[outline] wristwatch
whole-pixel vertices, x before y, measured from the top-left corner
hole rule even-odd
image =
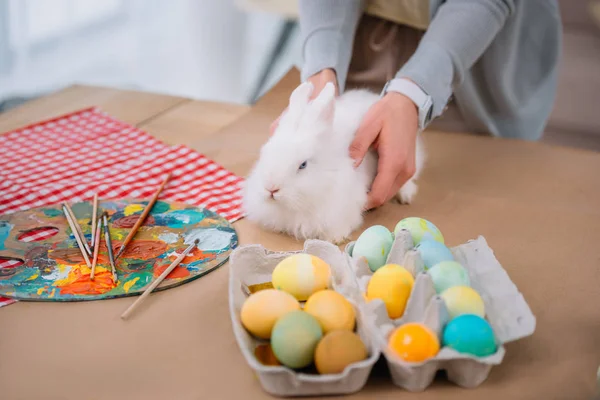
[[[428,125],[431,120],[433,105],[432,98],[419,87],[418,85],[407,79],[400,78],[396,78],[387,82],[382,91],[381,96],[384,96],[386,93],[391,91],[400,93],[411,99],[418,108],[419,128],[421,131]]]

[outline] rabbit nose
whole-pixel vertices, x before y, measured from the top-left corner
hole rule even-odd
[[[275,187],[269,187],[271,188],[267,188],[267,190],[271,195],[273,198],[273,195],[279,191],[279,188]]]

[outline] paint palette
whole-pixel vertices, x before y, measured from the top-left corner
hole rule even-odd
[[[171,288],[201,277],[225,263],[238,242],[236,231],[227,220],[212,211],[180,203],[157,201],[144,223],[116,263],[118,282],[113,282],[105,240],[102,236],[94,281],[90,280],[90,270],[83,258],[60,205],[41,208],[0,216],[0,295],[20,300],[41,301],[72,301],[95,300],[136,295],[141,294],[154,278],[161,274],[185,247],[199,238],[199,244],[168,276],[155,290]],[[115,254],[148,202],[134,199],[101,201],[98,206],[108,214],[112,243]],[[89,244],[91,237],[91,223],[92,205],[90,201],[70,204]]]

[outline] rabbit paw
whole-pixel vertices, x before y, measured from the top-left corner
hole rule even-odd
[[[409,204],[412,202],[418,191],[418,187],[416,183],[411,179],[404,184],[399,191],[397,195],[398,200],[403,204]]]
[[[348,236],[342,236],[344,237],[338,236],[340,237],[336,237],[331,240],[332,244],[336,245],[337,246],[341,245],[347,242],[348,240]]]
[[[333,244],[338,246],[342,244],[348,239],[348,235],[341,234],[337,233],[328,233],[324,235],[323,240],[327,241]]]
[[[340,230],[324,232],[322,235],[322,239],[331,243],[338,246],[345,243],[348,239],[349,237],[349,233],[347,229],[343,230],[340,229]]]

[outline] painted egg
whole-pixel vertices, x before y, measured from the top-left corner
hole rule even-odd
[[[451,348],[461,353],[470,354],[474,356],[481,357],[492,355],[496,352],[497,348],[493,330],[490,324],[484,318],[471,314],[465,314],[452,319],[446,326],[443,333],[443,345]]]
[[[366,296],[369,301],[376,299],[381,299],[385,304],[388,315],[392,320],[398,318],[403,315],[414,284],[414,277],[403,267],[396,264],[388,264],[375,271],[368,283]]]
[[[440,230],[432,223],[426,219],[415,217],[409,217],[399,221],[394,230],[395,235],[398,235],[401,230],[404,229],[408,230],[411,234],[415,246],[419,244],[423,240],[429,239],[444,243],[444,239]]]
[[[473,314],[481,317],[485,317],[485,306],[481,297],[477,291],[470,287],[466,286],[453,286],[442,292],[440,296],[444,302],[451,318],[454,318],[464,314]]]
[[[255,348],[254,353],[255,356],[260,363],[266,366],[277,366],[281,364],[276,358],[269,343],[264,344],[260,344]]]
[[[289,293],[301,301],[305,301],[309,296],[318,291],[328,288],[331,276],[331,270],[329,265],[320,258],[313,255],[302,253],[298,253],[290,256],[282,260],[275,268],[272,273],[272,283],[275,288]]]
[[[441,262],[446,261],[453,261],[455,260],[451,250],[442,243],[431,239],[421,240],[421,242],[415,247],[419,252],[424,265],[425,270],[426,270]]]
[[[279,318],[290,311],[300,310],[300,303],[291,294],[275,289],[265,289],[250,295],[245,301],[242,306],[240,316],[242,324],[252,335],[262,339],[269,339],[274,325]]]
[[[381,225],[376,225],[368,228],[361,234],[355,243],[352,252],[352,257],[366,257],[370,270],[375,271],[386,264],[387,258],[393,243],[393,235],[387,228]]]
[[[333,290],[320,290],[309,297],[304,306],[303,310],[316,318],[319,322],[325,334],[334,330],[346,330],[353,331],[355,326],[356,319],[355,310],[352,304],[341,294]]]
[[[436,334],[429,328],[423,324],[419,323],[406,323],[395,329],[390,336],[388,342],[390,349],[402,359],[409,362],[420,362],[433,357],[439,352],[440,346],[439,340]]]
[[[433,266],[426,272],[431,276],[436,292],[439,294],[451,287],[456,286],[470,286],[470,281],[468,273],[464,267],[460,263],[453,261],[444,261]]]
[[[271,346],[274,354],[278,361],[287,367],[295,369],[299,368],[303,368],[309,365],[313,362],[316,348],[323,335],[319,322],[311,315],[301,310],[289,312],[280,318],[276,323],[273,329],[271,337]]]
[[[366,347],[362,340],[356,333],[346,330],[340,330],[327,333],[317,346],[315,353],[315,366],[319,374],[333,374],[342,373],[346,367],[354,363],[362,361],[368,357],[368,352]]]

